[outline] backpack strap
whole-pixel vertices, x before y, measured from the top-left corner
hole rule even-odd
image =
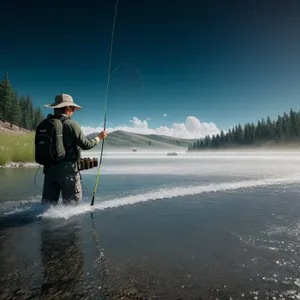
[[[58,119],[63,123],[67,120],[70,118],[65,115],[56,116],[51,114],[48,114],[47,119]]]
[[[63,125],[65,121],[69,119],[70,118],[65,115],[62,115],[57,118],[62,122]],[[63,142],[65,150],[66,150],[66,146],[64,136],[63,138]],[[68,161],[65,157],[63,160],[64,161]],[[64,132],[64,129],[63,130]]]
[[[59,118],[62,123],[63,123],[70,118],[64,115],[61,115]]]
[[[59,115],[59,118],[62,123],[63,125],[65,121],[71,119],[65,115],[61,115],[60,117]],[[75,162],[78,160],[71,159],[66,157],[62,160],[65,161],[71,162]],[[63,137],[63,141],[64,145],[66,151],[67,150],[66,143],[65,145],[65,140]],[[75,145],[73,148],[73,151],[77,151],[77,147]]]

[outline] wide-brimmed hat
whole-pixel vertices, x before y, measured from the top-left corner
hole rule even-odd
[[[67,94],[60,94],[55,97],[55,102],[51,104],[48,104],[44,105],[45,107],[50,108],[59,108],[68,106],[72,106],[75,107],[75,110],[80,110],[82,107],[74,103],[72,96],[71,96]]]

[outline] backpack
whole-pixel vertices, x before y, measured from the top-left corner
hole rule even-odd
[[[41,122],[38,126],[36,130],[35,139],[35,161],[39,164],[45,166],[52,166],[56,165],[64,159],[66,153],[63,140],[63,122],[69,118],[65,117],[57,118],[51,115],[50,115]]]

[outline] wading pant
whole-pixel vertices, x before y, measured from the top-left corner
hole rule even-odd
[[[50,170],[49,172],[45,172],[43,191],[42,199],[42,203],[46,203],[57,204],[59,200],[60,192],[62,193],[62,199],[64,204],[69,204],[73,203],[78,204],[82,199],[82,189],[79,172],[54,172],[54,170]]]

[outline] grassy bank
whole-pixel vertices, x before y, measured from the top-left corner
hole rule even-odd
[[[7,133],[0,133],[0,165],[4,165],[9,162],[34,162],[34,135],[33,133],[25,135],[11,135]]]

